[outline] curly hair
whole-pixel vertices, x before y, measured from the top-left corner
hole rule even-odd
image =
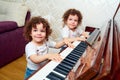
[[[51,28],[50,30],[50,25],[47,20],[43,18],[40,16],[36,17],[34,17],[30,19],[27,23],[24,28],[24,33],[23,34],[25,38],[27,41],[31,41],[32,39],[32,37],[30,36],[33,26],[35,29],[36,25],[37,24],[42,23],[44,28],[46,28],[46,39],[47,41],[49,36],[52,32]]]
[[[67,20],[70,14],[71,15],[77,15],[78,17],[78,25],[80,25],[82,21],[82,17],[83,19],[81,12],[79,10],[73,9],[68,9],[64,14],[62,17],[63,19],[64,24],[62,25],[65,25]]]

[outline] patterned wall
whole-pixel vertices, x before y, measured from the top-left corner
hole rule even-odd
[[[119,0],[93,0],[95,1],[91,0],[58,0],[60,1],[56,0],[26,0],[26,3],[29,7],[32,13],[32,16],[36,16],[39,15],[44,17],[47,18],[50,23],[53,30],[53,34],[55,34],[51,36],[55,39],[60,36],[60,33],[59,32],[61,28],[62,24],[62,16],[65,11],[70,8],[75,8],[79,10],[80,10],[83,15],[83,21],[81,27],[83,29],[84,29],[86,25],[97,27],[102,27],[103,29],[104,25],[105,27],[107,23],[113,16],[119,2]]]
[[[50,23],[53,30],[53,32],[52,37],[57,40],[60,35],[59,29],[60,31],[62,24],[62,16],[65,11],[70,8],[75,8],[79,10],[80,10],[83,15],[83,21],[81,27],[83,29],[86,27],[84,26],[90,25],[88,26],[100,27],[100,28],[105,26],[108,21],[112,18],[114,14],[118,4],[120,1],[118,0],[93,0],[95,1],[91,0],[3,0],[6,1],[21,2],[25,2],[25,3],[29,8],[31,12],[32,16],[38,16],[38,15],[47,18]]]
[[[1,0],[4,1],[15,2],[25,2],[27,0]]]

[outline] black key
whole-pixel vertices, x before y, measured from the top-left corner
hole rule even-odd
[[[84,51],[85,51],[86,48],[82,47],[78,47],[80,48],[77,48],[73,51],[81,51],[79,52]]]
[[[68,71],[64,71],[64,70],[60,68],[56,68],[53,70],[59,73],[64,75],[65,76],[70,72]]]
[[[47,78],[51,80],[65,80],[65,78],[53,72],[51,72],[48,76],[47,74]]]
[[[88,46],[85,44],[80,44],[79,47],[87,48],[86,47]]]
[[[82,40],[80,44],[84,44],[82,45],[87,44],[83,41]]]
[[[66,58],[71,60],[77,62],[78,59],[77,58],[73,58],[68,56]]]
[[[72,53],[77,55],[80,56],[83,54],[83,51],[75,52],[78,50],[74,50]]]
[[[54,69],[58,68],[63,70],[67,72],[71,71],[70,70],[70,69],[65,67],[61,65],[59,65]]]
[[[79,58],[79,56],[75,56],[72,54],[71,54],[67,56],[68,58],[77,59]]]
[[[72,52],[76,53],[80,53],[81,50],[76,48],[76,50],[75,48]]]
[[[65,67],[71,70],[73,67],[70,66],[64,63],[60,63],[59,65],[62,65],[60,66]]]
[[[81,57],[83,53],[79,52],[81,53],[76,53],[74,52],[71,54],[70,55],[78,56],[76,57],[80,58],[80,55]]]
[[[74,55],[72,56],[80,57],[82,53],[79,54],[79,55],[74,52],[72,52],[68,55]]]
[[[74,63],[75,65],[76,62],[66,58],[64,60],[70,63]]]
[[[83,53],[85,50],[85,48],[80,47],[79,49],[81,50],[79,51]]]
[[[71,67],[75,65],[74,63],[70,63],[64,60],[60,63],[68,64],[67,65],[71,66]]]
[[[80,46],[85,46],[86,47],[87,46],[86,42],[82,42],[81,41]]]

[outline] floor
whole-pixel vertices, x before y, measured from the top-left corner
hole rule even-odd
[[[4,66],[5,67],[0,68],[0,80],[24,80],[24,77],[26,65],[25,55],[23,55],[23,56],[12,62]]]

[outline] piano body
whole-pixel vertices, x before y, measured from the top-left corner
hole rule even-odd
[[[109,74],[110,74],[111,68],[112,55],[111,46],[112,46],[110,42],[111,38],[112,38],[111,33],[112,30],[110,26],[111,21],[109,21],[106,29],[105,30],[105,34],[103,36],[99,37],[100,33],[100,30],[96,28],[87,27],[89,32],[90,29],[90,32],[93,31],[90,36],[91,36],[86,42],[80,41],[82,42],[77,41],[72,44],[76,47],[73,49],[68,47],[63,51],[59,54],[64,58],[61,62],[56,62],[52,61],[48,62],[45,66],[37,71],[31,76],[27,79],[30,80],[98,80],[104,77]],[[106,67],[105,65],[106,63]],[[107,41],[108,40],[110,41]]]
[[[85,71],[84,69],[83,72],[77,75],[75,80],[119,80],[120,76],[120,52],[119,48],[120,44],[120,28],[119,28],[117,23],[113,20],[113,21],[111,20],[109,21],[108,22],[108,23],[106,27],[104,35],[103,34],[102,39],[99,46],[96,50],[98,50],[97,53],[94,53],[99,55],[95,57],[97,58],[93,58],[96,59],[92,66],[91,66],[87,68],[87,65],[86,68],[84,66]],[[76,71],[79,71],[75,73],[77,74],[81,69],[83,68],[79,66],[78,70]],[[88,57],[90,57],[89,55]]]
[[[93,45],[95,49],[93,50],[89,48],[91,50],[89,51],[88,52],[88,53],[85,58],[86,60],[85,62],[84,60],[84,65],[86,62],[86,65],[83,70],[84,71],[76,76],[76,80],[99,80],[100,79],[98,75],[100,74],[102,69],[103,69],[103,63],[107,62],[108,60],[108,62],[105,67],[104,69],[108,68],[108,71],[105,71],[105,75],[107,72],[110,72],[111,66],[111,59],[110,61],[111,57],[110,59],[111,55],[109,53],[107,54],[109,57],[109,59],[105,61],[106,56],[104,56],[106,48],[105,49],[107,41],[107,40],[109,36],[110,31],[110,27],[109,22],[106,28],[105,33],[101,38],[101,40],[97,42]],[[75,73],[78,74],[76,73],[81,72],[79,70],[83,69],[82,68],[82,66],[79,66],[78,70],[77,69],[78,72]],[[90,54],[90,51],[94,51],[92,52]],[[89,28],[91,27],[86,27]]]

